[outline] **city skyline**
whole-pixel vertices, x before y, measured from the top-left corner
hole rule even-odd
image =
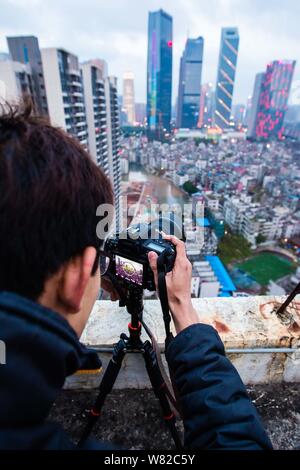
[[[51,2],[36,0],[30,0],[24,5],[18,0],[3,0],[1,8],[0,29],[0,51],[7,51],[5,36],[32,34],[39,38],[40,47],[61,47],[77,54],[81,62],[97,56],[110,63],[111,73],[119,78],[119,84],[123,73],[129,69],[135,74],[136,102],[146,102],[147,23],[148,12],[162,8],[174,18],[173,78],[173,104],[177,98],[179,62],[187,37],[203,36],[205,41],[202,82],[216,82],[220,32],[221,27],[234,26],[239,28],[241,40],[233,103],[245,103],[248,95],[252,93],[255,75],[265,68],[266,64],[277,59],[300,59],[297,47],[299,36],[296,19],[300,6],[294,1],[290,0],[283,5],[277,0],[261,3],[256,1],[246,2],[241,6],[234,0],[215,0],[209,3],[192,0],[168,0],[141,2],[120,0],[107,3],[89,0],[82,6],[72,4],[72,14],[70,14],[70,1],[66,0],[60,4],[56,1]],[[297,65],[293,79],[300,79],[299,69]],[[128,15],[129,8],[135,13]]]

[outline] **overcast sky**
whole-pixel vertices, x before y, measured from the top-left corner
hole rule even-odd
[[[173,42],[174,46],[173,77],[173,102],[177,95],[179,61],[187,36],[192,37],[203,36],[205,41],[202,82],[211,81],[215,84],[220,40],[220,31],[222,26],[238,26],[240,34],[240,44],[234,98],[234,103],[243,103],[252,92],[255,74],[264,70],[267,63],[275,59],[296,59],[297,63],[294,78],[300,80],[300,0],[0,0],[0,52],[7,52],[6,35],[38,35],[41,47],[62,47],[78,55],[81,60],[99,57],[105,59],[109,66],[109,74],[119,77],[119,92],[122,92],[121,82],[122,74],[127,70],[132,70],[135,75],[136,102],[146,102],[147,12],[162,8],[173,16]]]

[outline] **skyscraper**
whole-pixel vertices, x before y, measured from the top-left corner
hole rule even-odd
[[[214,108],[214,92],[212,87],[212,83],[205,83],[201,88],[200,102],[199,113],[198,127],[200,128],[204,127],[208,127],[212,125],[213,112]]]
[[[215,126],[221,129],[225,129],[230,127],[230,120],[232,105],[232,101],[234,86],[236,68],[239,43],[239,34],[237,28],[222,28],[217,78],[216,89],[215,112]]]
[[[177,127],[184,128],[196,128],[199,120],[199,111],[201,88],[201,82],[202,66],[204,41],[202,37],[199,37],[195,39],[187,39],[184,51],[180,61],[180,70],[178,96],[177,123]]]
[[[105,81],[106,110],[107,114],[107,125],[108,143],[109,165],[109,172],[111,176],[114,191],[116,216],[116,226],[117,232],[120,228],[120,205],[121,179],[120,156],[120,135],[119,112],[118,98],[117,85],[117,81],[116,77],[108,77]]]
[[[88,131],[88,145],[90,153],[96,162],[110,179],[113,185],[115,199],[116,219],[118,228],[120,209],[119,205],[121,172],[120,174],[119,135],[120,135],[119,122],[119,109],[117,97],[117,82],[116,78],[108,76],[107,65],[104,61],[97,59],[84,62],[81,66]]]
[[[149,13],[148,24],[148,50],[147,73],[147,111],[148,133],[150,138],[156,138],[161,139],[165,129],[170,132],[171,110],[172,84],[172,53],[173,39],[172,26],[172,17],[162,10]]]
[[[235,126],[239,127],[243,125],[245,113],[245,105],[243,104],[237,104],[233,106],[233,113],[234,122]]]
[[[252,103],[252,95],[249,95],[247,99],[245,110],[243,125],[247,127],[249,127],[250,117],[251,117]]]
[[[248,132],[248,137],[256,139],[266,140],[270,138],[282,139],[283,135],[283,124],[288,101],[291,84],[295,66],[295,61],[286,60],[282,61],[276,60],[267,65],[266,73],[261,73],[256,75],[252,102],[252,106]]]
[[[46,90],[48,101],[48,108],[50,120],[52,124],[63,128],[69,133],[78,139],[80,143],[87,146],[88,142],[87,123],[85,110],[82,80],[77,56],[63,49],[51,48],[41,49]]]
[[[251,108],[248,117],[248,123],[247,121],[248,127],[247,136],[253,138],[255,138],[256,134],[256,124],[257,116],[259,108],[259,103],[262,85],[262,83],[264,79],[265,74],[263,73],[260,73],[256,74],[255,79],[253,93],[251,101]]]
[[[96,162],[104,171],[109,176],[108,148],[107,125],[107,117],[106,106],[107,98],[105,94],[105,81],[106,77],[103,70],[96,62],[91,60],[80,65],[82,75],[84,92],[84,98],[87,122],[88,130],[88,145],[90,153]]]
[[[134,85],[134,74],[131,72],[125,72],[123,75],[123,108],[125,111],[127,115],[127,120],[129,125],[134,125],[136,120],[135,113],[135,108]]]
[[[42,115],[47,115],[48,113],[47,99],[46,95],[41,55],[37,38],[33,36],[21,36],[17,37],[8,37],[7,41],[10,54],[13,61],[20,62],[27,65],[30,65],[31,69],[33,85],[33,99],[38,113]]]
[[[145,123],[146,115],[146,104],[144,103],[136,103],[135,106],[136,121],[140,124],[144,124]]]

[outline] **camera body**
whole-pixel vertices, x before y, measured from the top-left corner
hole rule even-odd
[[[136,286],[151,291],[155,290],[154,276],[149,264],[148,257],[148,253],[151,251],[157,252],[158,256],[163,256],[163,261],[166,273],[173,269],[176,256],[176,251],[175,247],[170,241],[163,239],[161,235],[157,238],[151,238],[151,225],[141,224],[130,227],[114,237],[106,240],[103,251],[106,254],[110,261],[106,272],[127,287]]]

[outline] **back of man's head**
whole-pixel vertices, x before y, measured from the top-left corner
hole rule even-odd
[[[21,107],[15,108],[4,106],[0,109],[0,200],[0,290],[8,290],[35,300],[41,295],[46,280],[59,270],[66,261],[79,254],[88,246],[100,247],[102,241],[96,237],[96,227],[97,223],[96,210],[99,205],[105,203],[112,204],[113,200],[111,184],[101,169],[95,164],[79,142],[62,130],[51,126],[46,120],[32,116],[31,105],[27,104]]]

